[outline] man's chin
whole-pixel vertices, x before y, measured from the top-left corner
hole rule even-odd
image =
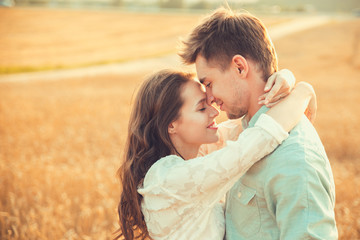
[[[227,114],[228,119],[238,119],[244,116],[246,114],[236,114],[228,113],[227,111],[226,115]]]

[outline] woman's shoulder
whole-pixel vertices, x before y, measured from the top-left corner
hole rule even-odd
[[[149,171],[152,170],[163,169],[167,169],[171,168],[174,164],[175,163],[184,162],[184,160],[180,157],[176,155],[169,155],[161,158],[157,161],[150,167]]]
[[[164,157],[163,157],[154,163],[150,168],[146,174],[144,180],[144,186],[151,184],[159,183],[163,181],[171,168],[173,168],[175,165],[183,163],[184,161],[182,158],[176,155],[169,155]]]

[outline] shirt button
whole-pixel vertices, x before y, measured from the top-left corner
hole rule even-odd
[[[242,194],[241,192],[238,192],[237,196],[239,197],[237,198],[240,198]]]

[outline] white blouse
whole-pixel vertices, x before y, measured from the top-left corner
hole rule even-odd
[[[262,114],[253,128],[248,128],[241,133],[236,141],[228,141],[225,147],[208,155],[191,159],[186,161],[175,155],[166,156],[157,161],[149,170],[144,179],[143,185],[138,188],[138,192],[143,196],[142,209],[149,233],[152,239],[166,239],[187,240],[214,239],[219,240],[224,238],[225,228],[224,210],[220,201],[226,193],[241,176],[256,162],[274,150],[288,135],[281,126],[268,115]]]

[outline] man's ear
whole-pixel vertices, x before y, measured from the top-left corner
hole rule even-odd
[[[169,135],[175,134],[176,132],[176,128],[177,124],[175,122],[171,122],[173,123],[170,123],[168,127],[168,131]]]
[[[232,63],[233,67],[237,68],[237,71],[239,75],[243,78],[245,78],[247,75],[249,71],[249,66],[247,60],[241,55],[235,55],[232,59]]]

